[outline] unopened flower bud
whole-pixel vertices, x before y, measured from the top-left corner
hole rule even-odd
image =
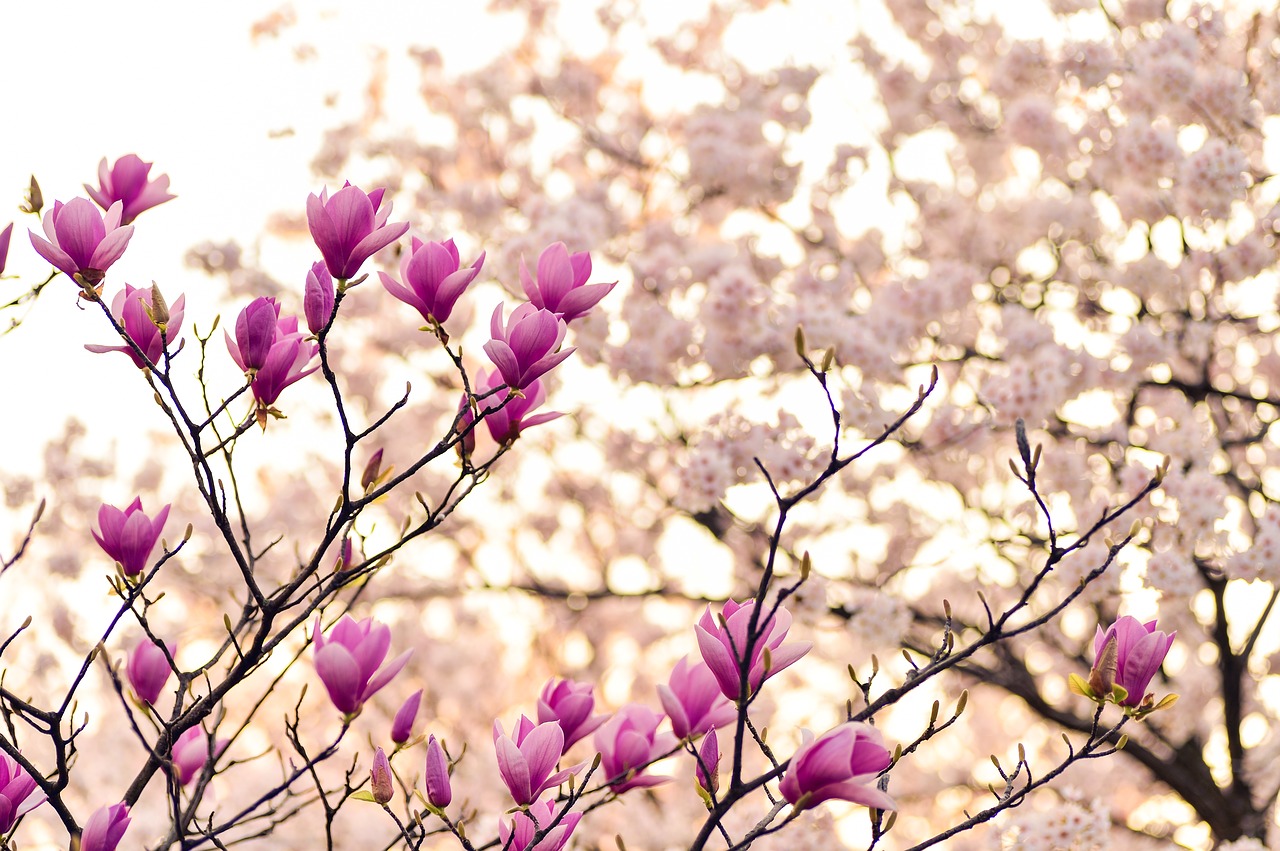
[[[127,667],[127,675],[130,683],[139,699],[148,704],[154,704],[158,698],[171,673],[169,659],[176,651],[176,645],[167,644],[168,654],[156,644],[149,640],[144,639],[134,649],[130,655]]]
[[[367,491],[377,484],[381,473],[381,464],[384,451],[380,448],[371,456],[366,464],[362,474],[360,482],[363,490]]]
[[[43,207],[43,197],[41,189],[37,181],[36,177],[32,174],[30,181],[26,200],[25,204],[20,207],[21,211],[38,215],[41,211]]]
[[[163,331],[170,319],[170,312],[167,304],[157,284],[153,281],[151,289],[151,304],[146,306],[146,311],[152,322]]]
[[[350,568],[354,562],[354,548],[351,538],[347,536],[344,540],[340,550],[337,569],[345,570]]]
[[[718,791],[718,769],[720,754],[716,732],[713,727],[706,735],[698,750],[698,760],[695,772],[696,780],[702,788],[713,794]]]
[[[376,751],[371,772],[371,792],[376,802],[380,804],[386,804],[391,801],[394,796],[394,788],[391,770],[388,759],[383,749],[379,747]]]
[[[335,288],[333,278],[324,262],[316,262],[308,273],[305,284],[304,295],[304,313],[309,330],[315,335],[328,324],[333,312],[335,300]]]
[[[391,732],[391,740],[398,745],[402,745],[412,737],[412,728],[418,712],[423,692],[421,689],[411,695],[394,716]]]
[[[1096,694],[1104,698],[1112,693],[1112,688],[1115,683],[1118,666],[1118,640],[1113,634],[1103,647],[1097,658],[1089,676],[1088,683],[1091,690]]]
[[[448,768],[448,761],[441,746],[434,735],[430,735],[428,741],[425,775],[425,781],[427,792],[427,798],[432,806],[443,809],[448,806],[451,801],[451,787]]]

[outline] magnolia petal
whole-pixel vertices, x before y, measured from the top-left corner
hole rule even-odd
[[[127,225],[114,230],[107,234],[92,253],[87,268],[105,270],[117,261],[123,254],[133,234],[133,225]]]
[[[545,374],[565,360],[576,351],[576,347],[570,347],[542,358],[524,371],[521,387],[525,387]]]
[[[500,774],[512,797],[517,804],[530,804],[536,796],[531,789],[531,780],[529,766],[523,753],[509,737],[501,736],[495,740],[495,747]]]
[[[893,798],[872,785],[866,785],[852,780],[826,787],[817,791],[810,805],[816,804],[826,800],[837,799],[848,801],[872,808],[886,810],[897,810],[897,804]]]
[[[547,785],[546,779],[551,773],[562,754],[564,738],[563,732],[558,722],[554,721],[537,725],[524,736],[520,744],[520,748],[527,761],[532,782],[540,787],[534,795]]]
[[[317,196],[313,194],[308,196],[307,205],[308,226],[314,242],[320,250],[327,267],[332,275],[340,277],[343,263],[346,259],[341,252],[341,244],[337,237],[335,228],[326,211],[323,199],[325,195]]]
[[[362,681],[358,664],[346,648],[336,642],[330,642],[322,647],[316,652],[314,661],[316,670],[333,703],[338,710],[346,714],[356,711],[361,703],[360,690]]]
[[[516,388],[520,387],[520,365],[510,347],[503,340],[494,339],[484,344],[482,348],[502,376],[504,383],[511,387]]]
[[[377,673],[370,681],[361,694],[361,701],[367,700],[374,694],[386,685],[402,670],[409,659],[413,654],[413,649],[411,648],[395,658]]]
[[[737,662],[717,636],[710,633],[699,624],[695,628],[698,645],[703,659],[714,676],[723,694],[731,700],[736,701],[740,695],[741,682]]]
[[[359,665],[362,675],[366,681],[372,677],[384,660],[390,647],[391,637],[390,630],[385,624],[372,624],[362,640],[353,645],[344,641]]]
[[[54,244],[40,237],[29,231],[30,238],[33,248],[52,265],[69,276],[74,276],[79,268],[73,259],[64,251]]]

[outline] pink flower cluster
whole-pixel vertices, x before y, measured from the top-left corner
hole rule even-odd
[[[491,340],[483,346],[496,370],[478,373],[475,392],[462,399],[467,410],[462,427],[464,448],[473,450],[475,421],[483,419],[496,443],[510,443],[526,428],[555,419],[559,413],[532,414],[545,400],[545,389],[539,379],[571,355],[575,348],[563,346],[568,323],[585,317],[616,284],[588,283],[592,265],[587,252],[571,253],[558,241],[541,252],[535,277],[521,260],[520,281],[530,302],[516,307],[507,317],[503,304],[496,305],[491,322]],[[150,177],[152,165],[130,153],[109,167],[105,158],[99,168],[99,188],[85,187],[106,213],[105,219],[87,198],[56,203],[44,220],[44,236],[30,235],[35,250],[97,298],[107,269],[121,257],[133,233],[132,221],[144,211],[172,199],[167,176]],[[393,207],[383,188],[368,193],[348,183],[330,197],[327,188],[307,198],[308,229],[322,257],[307,273],[303,296],[303,314],[311,337],[318,337],[335,319],[339,300],[369,258],[404,235],[410,225],[388,221]],[[275,298],[259,297],[243,309],[226,341],[231,356],[248,377],[260,425],[285,388],[313,373],[320,345],[299,331],[298,317],[284,314]],[[440,326],[484,266],[485,252],[465,267],[453,240],[427,241],[414,237],[400,265],[399,279],[380,271],[383,288],[412,307],[447,341]],[[186,296],[165,305],[157,287],[141,288],[127,284],[112,300],[111,311],[127,344],[86,346],[92,352],[121,351],[140,368],[159,365],[174,353],[169,346],[181,330]],[[0,274],[7,254],[12,225],[0,232]]]
[[[311,364],[319,349],[318,344],[307,340],[298,328],[298,317],[289,315],[281,316],[281,308],[276,299],[261,297],[254,300],[239,314],[235,326],[235,338],[228,332],[224,332],[228,349],[234,361],[250,378],[251,390],[260,409],[271,408],[285,388],[316,371],[320,366]]]
[[[85,187],[91,197],[106,213],[105,218],[94,209],[93,202],[79,197],[65,204],[58,201],[42,221],[46,239],[30,233],[32,245],[40,255],[69,276],[91,286],[98,284],[108,268],[121,257],[132,236],[133,230],[131,223],[138,214],[173,198],[168,192],[168,176],[149,179],[151,165],[131,154],[121,158],[109,169],[105,157],[99,167],[100,188]],[[3,245],[7,250],[8,232],[6,228]]]
[[[668,782],[669,776],[650,773],[652,766],[685,748],[693,758],[696,781],[706,797],[718,793],[721,734],[738,724],[744,669],[752,696],[769,677],[801,658],[811,645],[785,641],[792,617],[780,606],[750,623],[756,601],[739,604],[730,600],[714,615],[710,606],[695,628],[703,659],[681,658],[666,683],[657,687],[663,712],[640,703],[628,703],[610,715],[598,714],[591,684],[558,679],[545,683],[537,702],[537,722],[522,714],[510,733],[495,719],[492,730],[497,773],[518,811],[499,827],[503,847],[546,850],[564,848],[584,813],[574,811],[577,796],[548,799],[547,794],[584,771],[586,761],[565,765],[562,760],[576,744],[590,737],[602,781],[615,795]],[[892,761],[881,734],[869,724],[847,723],[816,738],[807,732],[781,779],[780,794],[799,811],[835,798],[881,809],[895,808],[894,800],[876,783]],[[408,652],[382,667],[389,645],[389,630],[371,619],[359,622],[345,615],[326,637],[315,627],[316,671],[336,708],[349,720],[373,694],[387,684],[403,668]],[[397,747],[390,756],[380,747],[375,751],[367,799],[386,805],[395,794],[390,759],[411,743],[412,725],[423,696],[419,689],[396,712],[389,735]],[[450,760],[435,735],[427,736],[423,795],[431,811],[443,817],[453,798]]]

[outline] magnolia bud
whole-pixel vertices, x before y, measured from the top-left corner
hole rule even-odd
[[[151,320],[162,332],[170,319],[170,313],[168,305],[164,298],[158,285],[154,281],[151,290],[151,305],[144,305]]]
[[[383,454],[383,450],[380,448],[372,455],[366,464],[362,474],[360,482],[363,490],[367,491],[373,487],[378,482],[381,471],[381,463]]]
[[[394,797],[394,788],[389,760],[380,746],[376,751],[373,763],[370,773],[371,777],[371,791],[375,801],[381,804],[387,804]]]
[[[43,207],[43,197],[41,189],[36,178],[33,174],[30,179],[29,187],[25,204],[20,208],[23,212],[39,214]]]
[[[713,796],[718,790],[718,768],[720,756],[716,732],[713,727],[706,735],[698,750],[698,760],[696,768],[696,779],[699,785]]]
[[[443,809],[448,806],[451,801],[451,789],[448,766],[448,761],[441,746],[434,735],[429,736],[426,760],[425,781],[427,792],[427,798],[432,806]]]
[[[398,745],[403,745],[412,737],[412,728],[418,712],[423,692],[421,689],[411,695],[394,716],[391,733],[391,740]]]

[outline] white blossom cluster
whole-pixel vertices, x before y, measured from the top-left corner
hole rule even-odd
[[[1067,799],[1058,802],[1050,809],[1040,811],[1024,809],[1011,818],[1001,833],[999,848],[1023,851],[1106,851],[1113,847],[1109,837],[1110,817],[1105,801],[1098,799],[1087,802]]]

